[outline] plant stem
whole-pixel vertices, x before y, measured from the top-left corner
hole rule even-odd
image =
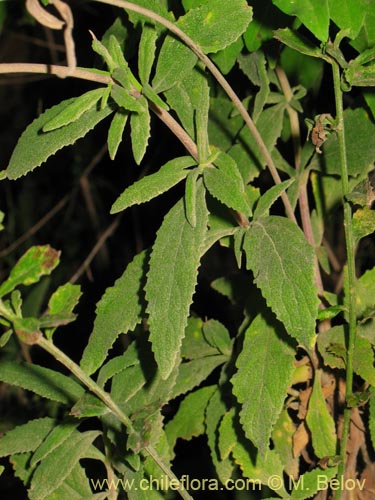
[[[50,341],[43,337],[38,341],[38,345],[50,354],[61,363],[85,386],[103,402],[110,410],[125,426],[128,430],[135,433],[136,432],[130,419],[122,411],[112,399],[109,394],[96,384],[96,382],[90,377],[72,360],[62,351]],[[176,480],[179,483],[180,487],[178,491],[181,497],[185,500],[194,500],[184,488],[182,484],[168,466],[164,462],[153,447],[150,445],[143,448],[146,452],[157,464],[166,475],[176,484]]]
[[[346,373],[346,402],[352,394],[353,388],[353,362],[356,333],[356,314],[355,285],[356,281],[355,266],[355,249],[352,225],[352,212],[350,204],[347,200],[346,197],[349,192],[349,186],[348,169],[346,151],[343,107],[342,92],[340,86],[340,69],[336,61],[332,61],[333,77],[336,109],[337,131],[340,154],[341,176],[343,200],[344,224],[346,244],[347,262],[347,285],[348,297],[346,298],[349,317],[348,323],[349,327],[347,342]],[[344,410],[344,417],[342,435],[340,446],[340,455],[341,459],[338,470],[338,475],[342,476],[345,471],[347,447],[349,436],[351,408],[346,407]],[[336,492],[335,499],[339,500],[341,492]]]

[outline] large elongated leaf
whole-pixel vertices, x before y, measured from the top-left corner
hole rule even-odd
[[[164,165],[155,173],[145,177],[136,182],[125,190],[114,203],[111,209],[112,214],[119,212],[133,205],[143,203],[150,200],[168,190],[179,182],[188,175],[189,171],[185,169],[195,165],[195,161],[190,157],[186,156],[184,157],[176,158],[168,162]]]
[[[163,378],[167,378],[173,367],[179,352],[187,321],[189,309],[196,284],[198,270],[202,248],[207,229],[208,215],[205,200],[205,190],[201,184],[197,191],[196,208],[197,220],[194,229],[185,218],[183,199],[179,201],[166,216],[161,227],[158,232],[151,256],[146,288],[147,308],[149,314],[150,336],[156,360],[161,371]]]
[[[32,420],[9,431],[0,438],[0,455],[1,457],[18,453],[24,453],[30,451],[34,451],[43,441],[48,434],[55,427],[56,423],[55,419],[46,417],[43,418]]]
[[[65,441],[44,459],[34,473],[29,493],[30,500],[43,500],[60,486],[64,480],[71,472],[81,458],[85,457],[88,449],[91,445],[93,441],[101,432],[96,431],[91,431],[83,433],[76,432],[75,439],[69,439]]]
[[[315,331],[318,303],[317,291],[314,281],[314,252],[311,246],[307,243],[301,230],[294,224],[286,218],[275,216],[261,218],[252,224],[244,238],[243,248],[246,254],[247,268],[253,271],[256,282],[268,304],[285,327],[289,335],[297,339],[298,343],[310,349],[314,344],[316,336]]]
[[[318,39],[322,42],[327,42],[328,38],[328,31],[330,18],[328,0],[320,0],[319,2],[312,0],[298,0],[298,2],[292,2],[289,0],[272,0],[277,7],[288,15],[295,15]]]
[[[35,246],[30,248],[17,262],[13,268],[7,280],[3,282],[0,288],[0,296],[6,295],[19,285],[30,285],[39,281],[41,276],[50,274],[54,268],[58,265],[60,252],[56,251],[48,245],[43,246]]]
[[[83,137],[91,130],[102,120],[113,111],[110,107],[106,106],[102,109],[98,109],[94,107],[87,111],[74,122],[50,132],[42,133],[43,127],[58,115],[75,101],[74,98],[63,101],[57,105],[47,110],[43,113],[28,126],[21,136],[14,150],[7,169],[6,174],[8,179],[16,179],[26,174],[39,166],[59,150],[64,147],[75,143],[78,139]]]
[[[202,50],[206,53],[213,53],[223,49],[237,40],[246,29],[252,18],[252,9],[245,0],[233,0],[229,2],[226,0],[210,0],[189,11],[182,17],[178,19],[177,25],[195,41],[199,44]]]
[[[93,330],[88,343],[84,351],[81,361],[81,367],[89,374],[94,373],[103,363],[113,343],[120,333],[126,333],[130,330],[134,329],[138,322],[140,322],[143,305],[142,285],[144,277],[144,267],[147,256],[147,252],[140,252],[128,266],[121,277],[116,281],[113,287],[108,288],[97,305],[96,316]]]
[[[309,403],[306,421],[311,432],[314,451],[317,457],[321,458],[329,456],[334,456],[336,452],[336,443],[337,441],[335,429],[335,423],[332,416],[330,414],[323,395],[321,384],[321,370],[316,370],[313,388]]]
[[[58,372],[36,365],[26,364],[20,364],[10,361],[1,361],[0,380],[9,384],[14,385],[33,392],[43,397],[66,404],[73,402],[81,397],[84,393],[84,389],[72,379]]]
[[[232,378],[233,391],[242,406],[240,413],[241,422],[246,435],[257,447],[262,455],[265,455],[273,428],[282,410],[287,390],[290,384],[294,369],[294,350],[285,340],[285,334],[282,327],[279,323],[266,321],[264,317],[259,314],[246,331],[243,348],[236,363],[238,371]],[[276,358],[278,363],[273,363]]]

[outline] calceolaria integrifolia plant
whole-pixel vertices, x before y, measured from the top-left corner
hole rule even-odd
[[[2,171],[0,188],[5,194],[1,215],[3,272],[0,287],[0,377],[5,393],[23,394],[33,409],[5,424],[0,440],[0,457],[4,457],[0,482],[11,473],[22,481],[29,500],[222,498],[227,499],[375,499],[375,328],[374,181],[375,139],[375,39],[373,2],[366,0],[184,0],[173,2],[165,0],[99,0],[89,8],[113,9],[114,19],[100,30],[81,28],[77,13],[82,6],[59,0],[27,0],[23,16],[34,30],[38,25],[65,51],[65,63],[14,62],[0,64],[1,74],[48,75],[58,79],[67,99],[56,96],[52,106],[42,106],[17,141],[7,166]],[[94,129],[104,130],[111,169],[133,169],[132,182],[111,186],[111,223],[73,278],[56,269],[65,253],[35,238],[21,255],[21,241],[11,241],[15,219],[9,193],[17,189],[17,180],[44,164],[53,189],[55,153],[68,145],[78,156],[83,138]],[[134,244],[132,257],[114,252],[123,270],[101,293],[88,340],[74,324],[85,292],[84,272],[110,236],[116,235],[123,214],[162,195],[169,197],[150,244]],[[66,330],[82,348],[77,362],[60,344]],[[201,444],[191,452],[201,468],[199,476],[184,457],[183,441],[197,442]],[[26,233],[35,235],[58,210],[70,210],[65,198],[53,213]],[[91,40],[89,61],[79,61],[79,41]],[[210,276],[210,308],[201,289]],[[83,185],[92,169],[89,165],[78,181]],[[71,83],[80,80],[79,95]],[[53,78],[44,82],[47,93]]]

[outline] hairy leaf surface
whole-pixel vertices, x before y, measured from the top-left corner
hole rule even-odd
[[[156,238],[150,260],[150,270],[148,274],[146,286],[147,310],[149,314],[150,338],[157,363],[164,378],[167,378],[173,367],[180,350],[181,342],[183,338],[190,306],[196,283],[202,248],[207,229],[208,215],[205,200],[205,192],[202,185],[198,188],[196,203],[197,222],[194,229],[186,219],[183,200],[179,201],[166,216]]]
[[[243,247],[246,254],[247,268],[253,271],[256,282],[268,304],[285,327],[288,334],[297,339],[298,343],[309,349],[315,344],[315,323],[317,315],[318,301],[317,292],[314,280],[314,252],[311,246],[307,243],[301,230],[288,219],[277,216],[271,216],[264,218],[260,218],[251,225],[244,239]]]
[[[48,417],[31,420],[25,424],[17,426],[13,429],[8,431],[0,437],[0,457],[11,455],[18,453],[23,453],[36,450],[37,448],[43,441],[48,434],[56,426],[56,420]]]

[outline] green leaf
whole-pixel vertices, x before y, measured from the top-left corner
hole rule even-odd
[[[368,208],[369,207],[365,207],[357,210],[356,211],[353,216],[353,234],[355,245],[363,238],[371,234],[375,231],[375,224],[374,211]]]
[[[121,371],[140,362],[136,348],[136,344],[133,342],[127,349],[125,353],[119,356],[114,357],[102,366],[99,372],[97,380],[98,385],[104,388],[104,386],[108,380]]]
[[[143,100],[141,103],[140,96],[138,99],[134,96],[122,86],[114,84],[111,89],[111,96],[115,103],[126,111],[130,111],[138,113],[142,113],[145,109],[143,105]]]
[[[31,420],[25,424],[18,426],[2,435],[0,438],[0,457],[36,450],[56,424],[56,420],[45,416],[45,418]]]
[[[297,481],[290,478],[290,485],[294,487],[291,493],[290,500],[303,500],[311,497],[323,489],[326,490],[329,488],[330,480],[334,479],[337,474],[337,466],[333,467],[329,467],[323,470],[319,467],[317,467],[313,470],[301,475]]]
[[[55,117],[43,126],[43,132],[48,132],[65,126],[78,120],[83,114],[96,106],[98,102],[102,97],[106,89],[107,88],[99,88],[88,92],[78,97]]]
[[[180,350],[181,342],[184,335],[189,309],[196,284],[198,267],[200,262],[201,250],[207,230],[208,214],[205,201],[205,194],[202,184],[197,191],[197,225],[193,228],[185,218],[183,199],[179,201],[166,216],[156,238],[150,260],[150,269],[148,274],[146,286],[147,310],[149,314],[150,338],[157,363],[164,379],[167,378],[175,363]]]
[[[224,49],[214,54],[212,54],[211,58],[215,64],[224,75],[228,74],[233,68],[236,64],[237,58],[241,52],[244,45],[242,38],[238,38],[235,42],[228,46]]]
[[[212,319],[204,322],[203,328],[204,336],[208,343],[214,347],[220,352],[226,356],[230,357],[232,350],[232,342],[230,337],[229,332],[225,326],[217,320]]]
[[[369,2],[365,11],[365,15],[360,32],[356,39],[353,41],[351,43],[356,50],[361,53],[366,49],[374,47],[375,41],[375,31],[374,27],[375,15],[372,2]],[[362,2],[358,2],[359,6]]]
[[[223,204],[246,215],[250,215],[250,209],[247,202],[244,183],[235,160],[230,156],[221,151],[214,161],[215,167],[208,166],[203,170],[204,181],[207,188],[210,193]]]
[[[328,0],[322,0],[318,2],[311,0],[300,0],[297,2],[291,2],[288,0],[272,0],[274,5],[275,5],[286,14],[296,16],[320,41],[324,43],[328,41],[328,32],[330,16]]]
[[[106,405],[97,397],[93,394],[89,393],[85,393],[73,406],[70,411],[70,415],[80,419],[91,417],[95,417],[102,416],[106,414],[110,411]]]
[[[187,219],[193,228],[196,224],[196,194],[197,182],[199,174],[199,169],[194,169],[188,173],[186,178],[185,189],[185,195],[184,199],[185,203],[185,214]]]
[[[111,214],[117,213],[133,205],[146,202],[167,191],[177,184],[189,174],[188,168],[195,165],[195,161],[188,155],[183,157],[175,158],[164,165],[155,173],[147,176],[136,182],[125,190],[114,203],[111,208]]]
[[[369,428],[372,445],[374,448],[375,444],[375,394],[372,394],[369,401],[369,421],[368,426]]]
[[[169,89],[179,82],[185,79],[193,69],[197,61],[197,56],[183,43],[171,35],[167,35],[164,41],[160,51],[154,77],[152,82],[152,86],[155,92],[159,93]]]
[[[283,331],[280,324],[273,322],[273,325],[262,316],[258,315],[246,331],[243,348],[236,362],[237,372],[232,378],[233,392],[242,406],[240,413],[240,419],[246,435],[257,447],[260,453],[264,456],[268,450],[270,437],[274,426],[282,410],[287,391],[291,381],[295,368],[294,364],[295,352],[286,342],[283,338]],[[278,360],[275,365],[274,359]]]
[[[197,43],[199,44],[203,52],[208,53],[218,52],[236,41],[245,31],[252,18],[252,8],[243,0],[233,0],[229,2],[226,0],[210,0],[210,2],[203,3],[197,7],[190,10],[183,16],[178,19],[177,26],[183,30],[188,35]]]
[[[119,146],[122,141],[123,134],[127,121],[128,117],[128,113],[123,111],[119,110],[114,115],[109,128],[108,133],[108,149],[111,160],[115,159]]]
[[[65,479],[63,483],[51,494],[45,500],[105,500],[107,497],[107,492],[93,494],[90,487],[90,483],[85,470],[79,463],[76,463],[71,472]]]
[[[306,38],[298,32],[292,30],[288,28],[279,29],[275,32],[274,37],[282,43],[294,50],[301,53],[312,57],[321,58],[328,62],[330,61],[329,57],[325,55],[319,47],[314,45]]]
[[[70,378],[56,371],[33,364],[21,364],[10,361],[5,360],[1,361],[0,380],[11,385],[14,385],[33,392],[48,399],[66,404],[72,403],[81,397],[84,391],[80,385]]]
[[[269,210],[273,204],[281,195],[294,181],[294,179],[289,179],[285,181],[272,187],[266,191],[264,195],[262,195],[257,204],[254,214],[254,220],[269,214]]]
[[[165,428],[165,430],[169,444],[172,450],[175,446],[177,439],[181,438],[185,440],[190,440],[194,437],[204,434],[205,430],[204,419],[205,421],[205,410],[210,399],[216,389],[216,386],[209,386],[197,390],[187,395],[181,403],[178,410],[173,419],[168,422]]]
[[[273,429],[272,436],[271,436],[274,448],[278,454],[284,465],[284,469],[287,476],[292,477],[297,477],[299,470],[299,456],[294,456],[293,449],[293,437],[296,431],[296,426],[288,412],[288,408],[284,408],[280,414],[278,419]],[[293,377],[293,384],[295,377]]]
[[[75,143],[78,139],[83,137],[91,130],[102,120],[113,111],[108,105],[103,109],[92,108],[84,113],[79,119],[62,128],[57,129],[50,132],[42,133],[43,127],[75,101],[75,99],[68,99],[49,109],[43,113],[28,126],[19,139],[11,158],[6,172],[7,178],[13,180],[25,175],[39,166],[59,150],[64,147]]]
[[[375,308],[375,267],[368,270],[358,279],[356,285],[356,308],[357,314],[359,318],[363,317],[372,313]]]
[[[256,282],[268,304],[283,324],[288,334],[297,339],[298,343],[309,349],[313,347],[316,337],[315,328],[318,306],[317,290],[314,281],[314,250],[307,242],[301,230],[288,219],[276,216],[271,216],[259,219],[251,225],[245,237],[243,247],[246,254],[247,268],[253,271]]]
[[[151,72],[154,61],[155,55],[157,36],[157,32],[154,26],[148,24],[144,24],[142,28],[142,32],[141,39],[139,43],[138,56],[138,71],[140,80],[143,85],[149,82]]]
[[[204,323],[201,318],[192,316],[188,318],[187,326],[185,330],[185,335],[182,341],[181,352],[181,356],[183,360],[192,360],[217,355],[218,353],[217,347],[208,342],[203,332]]]
[[[48,303],[48,314],[40,318],[43,328],[46,320],[59,320],[59,324],[67,324],[76,319],[76,315],[72,312],[79,300],[82,294],[80,285],[74,285],[70,283],[66,283],[58,288],[51,296]],[[47,338],[51,338],[52,334],[54,333],[54,329],[49,330],[51,331],[46,332]]]
[[[60,253],[48,245],[43,246],[35,246],[30,248],[18,261],[12,269],[8,279],[1,284],[0,289],[0,296],[3,296],[11,292],[15,288],[20,285],[30,285],[38,282],[43,275],[49,275],[52,271],[59,263],[59,259]]]
[[[39,320],[36,318],[14,318],[13,325],[15,332],[21,341],[28,345],[34,345],[39,341],[42,336],[42,332],[40,330],[41,325]]]
[[[97,431],[89,431],[84,433],[80,433],[76,432],[74,439],[68,439],[53,451],[43,460],[34,473],[29,491],[29,496],[30,500],[42,500],[46,498],[57,489],[71,472],[80,459],[84,458],[94,439],[101,433]]]
[[[316,370],[315,373],[313,389],[310,397],[306,419],[307,424],[311,433],[313,447],[315,453],[318,458],[330,457],[335,455],[336,451],[337,438],[335,428],[335,422],[330,414],[322,391],[321,382],[321,370]]]
[[[36,464],[42,460],[67,439],[68,439],[79,424],[79,420],[75,419],[68,419],[57,426],[55,425],[45,437],[45,439],[38,445],[40,446],[33,448],[36,450],[32,457],[32,459],[30,463],[31,467],[35,467]]]
[[[120,333],[126,333],[130,330],[134,330],[135,326],[141,321],[141,315],[143,308],[143,295],[142,291],[145,269],[145,263],[147,259],[147,252],[144,251],[136,256],[113,286],[107,289],[97,305],[96,314],[93,331],[84,352],[80,363],[83,370],[90,375],[96,371],[103,363],[113,343]]]
[[[350,0],[328,0],[330,13],[330,17],[339,28],[344,30],[349,30],[348,34],[353,40],[357,36],[362,26],[366,12],[365,2],[360,0],[356,1]]]
[[[139,166],[145,154],[148,145],[148,141],[150,136],[150,122],[151,120],[146,98],[142,96],[138,100],[144,104],[144,108],[141,112],[137,113],[132,113],[130,117],[131,136],[132,148],[135,161]]]

